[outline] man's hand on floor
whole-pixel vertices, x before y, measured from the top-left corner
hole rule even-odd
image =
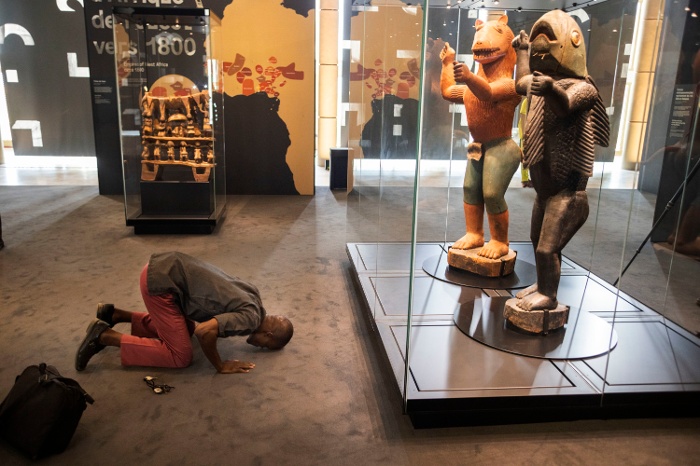
[[[223,374],[242,373],[247,373],[255,367],[254,363],[247,362],[236,360],[229,360],[227,361],[223,361],[221,367],[218,372]]]

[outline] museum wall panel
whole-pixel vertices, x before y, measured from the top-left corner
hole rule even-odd
[[[224,78],[224,120],[226,136],[227,190],[228,194],[314,194],[314,64],[315,4],[313,0],[289,0],[282,2],[271,0],[170,0],[160,2],[160,8],[208,8],[221,19],[224,46],[219,49],[216,59]],[[113,49],[111,38],[111,7],[122,3],[86,0],[85,8],[90,64],[95,136],[100,142],[96,149],[101,194],[121,193],[121,169],[116,119]],[[149,64],[167,73],[168,61],[165,56],[161,62]],[[151,2],[144,2],[142,6],[153,6]]]
[[[38,156],[67,156],[88,157],[94,155],[94,143],[92,127],[92,111],[89,98],[89,86],[85,37],[82,9],[79,2],[49,2],[37,0],[17,1],[3,0],[0,4],[0,66],[7,105],[9,128],[3,128],[2,141],[11,141],[15,157]]]

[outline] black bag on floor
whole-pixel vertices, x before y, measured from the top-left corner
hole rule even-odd
[[[62,377],[56,368],[43,363],[38,366],[34,365],[28,367],[17,377],[14,385],[0,406],[0,436],[13,446],[31,458],[35,459],[64,451],[72,438],[87,403],[93,404],[93,398],[73,379]]]

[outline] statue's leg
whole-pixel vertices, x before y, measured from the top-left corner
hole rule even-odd
[[[545,212],[546,199],[544,199],[538,194],[533,205],[531,217],[531,222],[530,237],[535,251],[537,251]],[[526,296],[537,292],[538,288],[537,282],[532,285],[522,290],[516,294],[516,298],[523,298]]]
[[[509,241],[508,237],[509,225],[509,217],[508,208],[505,198],[505,193],[513,176],[520,165],[521,154],[519,146],[509,138],[483,145],[484,151],[483,184],[482,188],[485,208],[488,215],[490,234],[490,240],[480,251],[478,255],[492,259],[497,259],[509,253]]]
[[[479,161],[469,160],[467,166],[464,179],[463,192],[465,223],[466,234],[451,246],[456,249],[470,249],[482,246],[484,243],[484,236],[483,223],[484,209],[482,191],[482,182],[483,158]]]
[[[586,221],[589,211],[587,196],[585,191],[564,191],[547,199],[544,214],[536,247],[537,291],[524,297],[520,305],[524,309],[530,310],[541,309],[553,309],[557,307],[557,293],[561,272],[561,252],[568,242]]]
[[[547,200],[549,199],[538,194],[532,208],[531,219],[530,238],[535,252],[537,249],[539,244],[546,207]]]
[[[478,255],[484,257],[492,259],[497,259],[508,254],[509,250],[508,230],[509,224],[509,211],[507,210],[497,214],[488,213],[488,219],[490,234],[490,239],[479,252]]]

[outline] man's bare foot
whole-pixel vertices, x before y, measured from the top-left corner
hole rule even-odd
[[[538,291],[538,287],[537,283],[535,283],[520,291],[516,294],[516,298],[522,299],[523,298],[528,295],[529,295]]]
[[[544,295],[538,292],[530,294],[526,296],[518,302],[518,306],[523,309],[527,311],[542,310],[552,310],[557,308],[558,304],[557,300]]]
[[[440,58],[443,64],[451,64],[455,61],[456,51],[450,47],[449,43],[446,43],[440,53]]]
[[[492,238],[478,253],[479,256],[491,259],[498,259],[508,254],[509,250],[509,245],[505,243],[498,241]]]
[[[462,249],[467,250],[483,246],[484,244],[484,240],[483,236],[471,233],[467,233],[461,238],[453,243],[452,248],[457,249]]]

